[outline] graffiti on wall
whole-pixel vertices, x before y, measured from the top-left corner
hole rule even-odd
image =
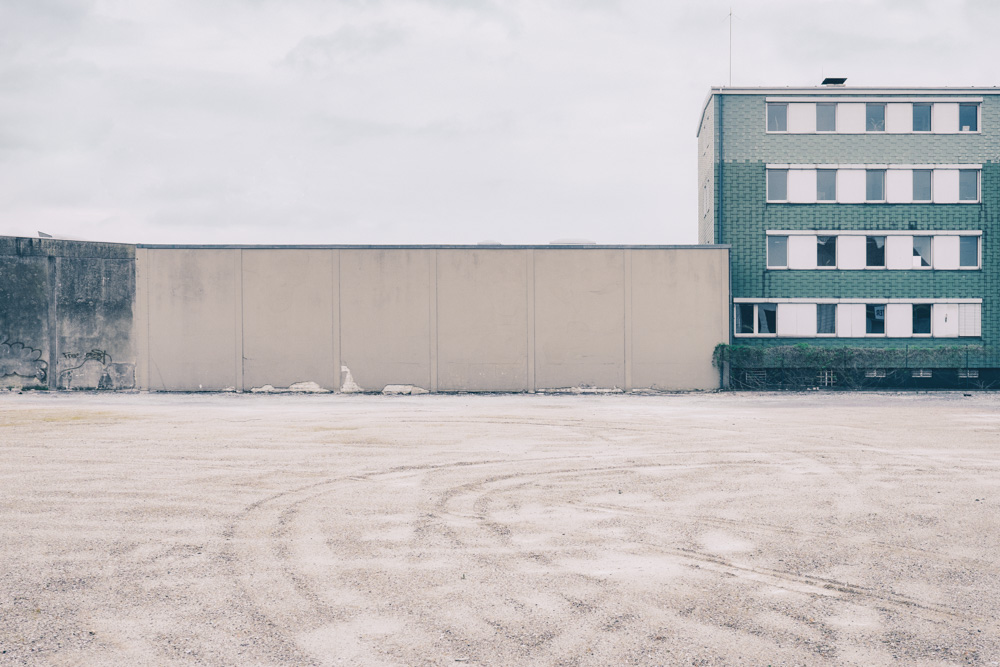
[[[35,380],[40,384],[44,384],[47,377],[47,362],[41,358],[42,350],[34,348],[17,341],[12,341],[6,338],[0,338],[0,378],[16,377],[22,384],[26,380]]]
[[[73,352],[62,353],[67,364],[77,364],[59,371],[59,387],[65,389],[129,389],[134,387],[134,364],[114,363],[110,354],[100,349],[93,349],[85,353]]]

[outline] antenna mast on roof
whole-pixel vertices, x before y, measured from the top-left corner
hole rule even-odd
[[[730,7],[729,16],[728,15],[729,21],[729,87],[732,87],[732,32],[733,18],[732,7]]]

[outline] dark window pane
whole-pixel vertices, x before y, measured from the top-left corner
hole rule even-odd
[[[885,130],[885,105],[882,103],[866,103],[866,130],[870,132],[879,132]]]
[[[787,245],[788,237],[784,236],[767,236],[767,265],[770,267],[787,267]]]
[[[866,333],[871,334],[885,334],[885,304],[866,304]]]
[[[817,304],[817,334],[835,334],[836,304]]]
[[[913,170],[913,201],[931,201],[931,170]]]
[[[912,314],[912,334],[931,334],[931,304],[914,304]]]
[[[758,333],[763,334],[772,334],[776,333],[777,304],[758,304]]]
[[[866,201],[885,201],[885,170],[867,170],[866,175]]]
[[[787,131],[787,104],[767,104],[767,131]]]
[[[817,267],[836,267],[836,236],[819,236],[817,239]]]
[[[959,104],[959,127],[960,131],[978,131],[978,104]]]
[[[788,170],[767,170],[767,199],[770,201],[783,201],[787,200],[787,180]]]
[[[915,103],[913,106],[913,131],[918,132],[927,132],[931,131],[931,104]]]
[[[866,239],[866,266],[871,267],[885,267],[885,237],[881,236],[868,236]]]
[[[754,333],[754,308],[753,304],[736,304],[734,328],[737,333],[751,334]]]
[[[960,178],[959,183],[960,187],[959,198],[963,201],[974,201],[978,200],[978,170],[960,170],[959,175]]]
[[[922,268],[931,266],[931,259],[932,237],[928,236],[915,236],[913,239],[913,268]]]
[[[836,201],[836,170],[821,169],[817,171],[817,201]]]
[[[960,236],[960,267],[975,267],[979,266],[979,237],[975,236]]]
[[[817,116],[816,114],[817,131],[826,131],[831,132],[836,131],[836,104],[832,103],[818,103],[816,106]]]

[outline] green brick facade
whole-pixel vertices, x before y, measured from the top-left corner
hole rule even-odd
[[[979,134],[768,134],[765,129],[766,97],[790,98],[797,93],[780,89],[732,94],[718,89],[711,92],[699,130],[700,242],[731,244],[731,277],[733,298],[982,298],[982,339],[807,338],[738,338],[740,345],[784,345],[806,342],[815,345],[910,347],[952,345],[985,345],[988,353],[983,366],[1000,367],[996,352],[1000,347],[1000,242],[995,238],[1000,210],[1000,90],[918,93],[912,90],[898,93],[899,98],[982,98]],[[981,230],[981,269],[972,271],[923,270],[767,270],[766,265],[766,230],[809,230]],[[766,202],[765,165],[770,164],[847,164],[982,165],[980,202],[975,204],[799,204]],[[850,97],[890,97],[896,93],[852,91]],[[812,97],[823,96],[829,91],[820,88],[801,93]]]

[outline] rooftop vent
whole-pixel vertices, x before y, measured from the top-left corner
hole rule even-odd
[[[597,245],[594,241],[586,239],[576,238],[565,238],[561,239],[557,239],[550,242],[550,245]]]
[[[846,77],[842,78],[840,77],[827,77],[822,80],[822,85],[827,86],[844,86],[846,82]]]

